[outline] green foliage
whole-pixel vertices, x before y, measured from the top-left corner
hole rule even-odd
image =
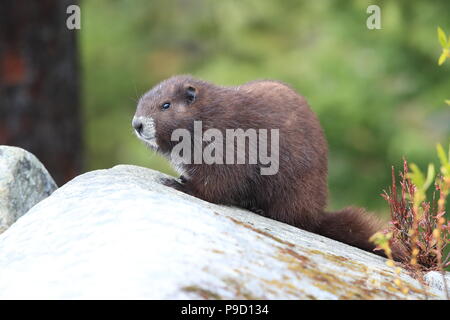
[[[443,31],[439,26],[437,30],[438,32],[438,39],[442,47],[442,52],[440,56],[438,61],[438,65],[442,65],[446,60],[448,58],[450,58],[450,36],[447,40],[447,37],[444,31]],[[445,100],[446,104],[450,105],[450,100]]]
[[[378,211],[386,207],[379,195],[389,182],[388,168],[393,164],[398,164],[403,156],[414,159],[419,167],[428,163],[436,141],[443,141],[450,133],[450,109],[441,107],[450,86],[447,63],[440,68],[435,63],[439,44],[433,36],[437,23],[444,30],[450,30],[450,1],[375,1],[381,8],[382,30],[367,30],[367,6],[373,2],[357,0],[349,1],[247,0],[243,1],[181,0],[97,0],[82,2],[81,52],[84,75],[83,89],[84,93],[85,137],[87,147],[86,170],[109,167],[119,163],[143,165],[174,174],[165,160],[147,150],[133,135],[130,125],[138,97],[157,82],[174,74],[188,73],[222,85],[234,85],[258,78],[275,78],[289,83],[307,98],[320,119],[328,139],[330,153],[329,164],[330,208],[335,209],[352,204]]]
[[[408,179],[409,177],[416,187],[415,200],[417,206],[426,199],[426,193],[428,189],[434,181],[435,177],[435,170],[434,165],[430,163],[428,167],[426,178],[419,167],[415,164],[411,162],[410,167],[411,172],[408,173]]]
[[[447,41],[447,37],[444,31],[439,27],[438,28],[438,38],[440,43],[442,47],[442,52],[439,58],[438,63],[440,65],[442,65],[446,60],[446,59],[450,57],[450,37]]]
[[[429,163],[426,177],[419,167],[416,164],[412,163],[409,166],[411,171],[407,175],[407,176],[415,186],[415,205],[419,208],[419,204],[427,199],[427,191],[432,184],[435,184],[439,186],[441,191],[444,191],[444,198],[445,200],[449,192],[445,192],[446,184],[450,184],[450,145],[449,148],[448,157],[445,151],[441,144],[437,144],[436,150],[440,163],[439,170],[442,176],[436,176],[435,168],[432,163]]]
[[[438,156],[441,164],[441,172],[444,177],[449,177],[450,179],[450,146],[449,148],[448,157],[445,153],[444,149],[441,144],[438,144],[437,147]]]

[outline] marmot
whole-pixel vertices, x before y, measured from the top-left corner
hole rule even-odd
[[[382,221],[358,208],[347,208],[334,213],[324,212],[327,201],[327,144],[320,123],[304,98],[288,85],[278,81],[266,80],[253,81],[239,86],[231,87],[220,86],[188,76],[183,75],[172,77],[158,84],[140,98],[132,124],[138,137],[150,147],[168,157],[182,175],[180,181],[173,179],[166,180],[165,184],[185,193],[213,203],[236,206],[248,209],[265,216],[360,248],[371,252],[376,247],[367,239],[383,227]],[[270,175],[262,175],[260,170],[263,166],[259,161],[255,164],[246,163],[242,164],[197,163],[193,160],[189,163],[181,163],[172,159],[171,152],[178,142],[170,139],[175,129],[184,129],[194,134],[194,121],[201,121],[203,134],[206,130],[213,128],[224,134],[227,129],[279,129],[278,173]],[[209,141],[201,141],[202,146],[206,146]],[[246,144],[246,152],[251,148]]]

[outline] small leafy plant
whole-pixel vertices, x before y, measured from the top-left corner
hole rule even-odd
[[[450,242],[450,223],[445,218],[447,200],[450,190],[450,147],[447,155],[442,146],[438,143],[437,150],[440,163],[439,172],[436,174],[433,164],[429,164],[426,176],[416,164],[409,164],[404,160],[403,171],[400,175],[400,189],[398,190],[394,169],[392,169],[392,184],[389,190],[382,195],[390,205],[391,220],[387,229],[376,234],[370,239],[377,244],[377,250],[384,250],[388,259],[387,265],[394,266],[394,259],[401,263],[407,269],[414,271],[422,271],[439,270],[445,275],[445,268],[450,267],[450,253],[447,247]],[[396,282],[401,288],[401,282],[397,278]],[[435,190],[429,190],[433,184]],[[427,196],[431,193],[431,197]]]

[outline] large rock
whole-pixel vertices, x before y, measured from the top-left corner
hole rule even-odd
[[[214,205],[186,195],[161,185],[159,181],[163,175],[148,169],[131,166],[118,166],[111,169],[90,172],[76,178],[56,191],[48,198],[38,204],[0,236],[0,298],[79,299],[108,298],[167,299],[391,299],[421,299],[425,297],[420,284],[403,271],[400,276],[409,293],[404,295],[394,281],[395,275],[382,258],[346,245],[240,209]],[[429,298],[443,298],[442,290],[426,287]]]
[[[50,195],[57,187],[54,181],[40,161],[32,154],[20,148],[8,146],[0,146],[0,233],[5,230],[21,216],[29,210],[34,205]]]

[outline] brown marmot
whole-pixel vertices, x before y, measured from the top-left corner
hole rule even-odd
[[[141,97],[132,124],[138,137],[150,147],[168,157],[182,175],[180,180],[168,179],[165,184],[188,194],[213,203],[237,206],[248,209],[265,216],[372,252],[375,246],[367,239],[384,226],[377,218],[357,208],[348,208],[332,213],[324,212],[327,201],[327,144],[319,121],[308,105],[307,101],[288,85],[277,81],[266,80],[254,81],[236,87],[223,87],[185,75],[171,77],[157,85]],[[278,129],[278,141],[272,135],[265,140],[271,151],[278,151],[278,158],[273,160],[277,169],[276,174],[262,174],[261,169],[269,166],[259,160],[251,162],[248,152],[254,150],[248,134],[246,138],[244,163],[227,162],[225,148],[215,150],[212,155],[220,162],[206,163],[194,158],[199,146],[204,148],[217,139],[195,137],[194,131],[196,126],[194,122],[201,123],[200,134],[210,130],[225,137],[230,129],[254,130],[259,133],[261,129],[271,130]],[[180,140],[171,136],[177,128],[192,134],[189,149],[179,153],[191,161],[182,162],[173,159],[172,151]],[[232,145],[238,146],[237,138]],[[237,155],[231,154],[235,161]]]

